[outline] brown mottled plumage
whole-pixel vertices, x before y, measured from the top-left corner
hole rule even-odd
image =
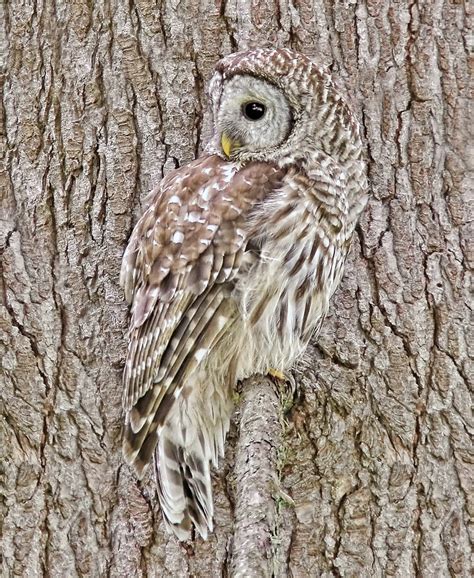
[[[168,175],[150,197],[149,206],[135,228],[124,256],[121,280],[132,309],[129,350],[124,374],[126,425],[123,448],[126,459],[141,477],[154,454],[160,501],[165,519],[180,539],[188,538],[193,524],[204,538],[212,527],[213,509],[209,468],[222,455],[232,407],[232,390],[238,380],[255,373],[266,373],[270,368],[284,372],[290,368],[322,323],[332,294],[340,281],[353,230],[366,201],[366,181],[359,126],[329,76],[304,56],[286,49],[271,50],[262,49],[229,55],[218,64],[210,86],[216,132],[202,157]]]

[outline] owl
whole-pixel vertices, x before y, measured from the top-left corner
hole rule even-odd
[[[303,55],[287,49],[257,49],[228,55],[218,63],[209,88],[215,130],[201,157],[167,174],[149,198],[146,209],[133,231],[123,259],[121,280],[131,311],[128,352],[124,372],[125,431],[122,454],[141,479],[154,456],[159,500],[164,520],[181,541],[189,538],[194,527],[204,539],[213,528],[213,504],[211,490],[211,469],[222,455],[233,406],[233,390],[237,382],[253,374],[287,373],[321,325],[341,276],[354,228],[367,200],[367,180],[359,125],[329,74]]]

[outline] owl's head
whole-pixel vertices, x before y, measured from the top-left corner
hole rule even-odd
[[[264,160],[277,162],[304,156],[317,149],[338,160],[351,154],[349,150],[360,149],[359,128],[347,104],[333,83],[331,75],[319,68],[305,56],[288,49],[258,49],[229,55],[218,63],[209,90],[214,114],[215,136],[208,150],[237,161]]]

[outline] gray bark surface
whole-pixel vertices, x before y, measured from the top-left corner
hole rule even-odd
[[[470,576],[474,509],[471,395],[469,385],[469,277],[473,257],[467,148],[469,83],[468,14],[462,1],[294,0],[218,1],[8,0],[0,6],[1,101],[0,230],[2,305],[0,311],[0,473],[3,576],[240,576],[310,577],[351,576]],[[152,477],[139,484],[121,459],[121,375],[126,345],[127,309],[118,281],[121,257],[146,194],[166,172],[196,157],[210,130],[204,87],[219,56],[242,48],[274,45],[298,49],[329,68],[347,84],[365,128],[372,191],[369,205],[356,234],[346,272],[320,336],[293,373],[299,388],[295,397],[263,378],[244,383],[227,446],[226,460],[215,475],[216,530],[209,540],[182,545],[164,531]]]

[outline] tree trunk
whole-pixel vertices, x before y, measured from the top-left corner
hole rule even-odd
[[[468,97],[467,18],[463,2],[453,0],[409,1],[345,0],[175,1],[8,0],[0,9],[0,45],[3,58],[1,120],[1,196],[2,304],[0,321],[2,414],[0,435],[4,576],[236,576],[240,577],[375,576],[469,576],[474,505],[468,355],[468,306],[469,232],[467,164]],[[215,475],[216,530],[208,540],[182,545],[164,531],[152,475],[139,484],[120,456],[122,373],[126,345],[127,309],[118,281],[121,257],[145,196],[167,171],[194,158],[211,131],[204,88],[219,57],[241,48],[278,45],[292,47],[328,67],[346,83],[365,126],[372,197],[357,232],[344,279],[321,332],[294,373],[298,392],[281,391],[267,379],[254,378],[243,385],[223,464]]]

